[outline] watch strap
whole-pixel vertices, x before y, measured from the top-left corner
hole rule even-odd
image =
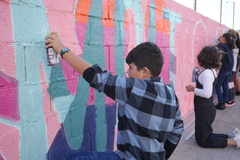
[[[64,54],[70,51],[70,49],[65,47],[63,49],[62,47],[60,54],[61,58],[63,58],[63,54]]]

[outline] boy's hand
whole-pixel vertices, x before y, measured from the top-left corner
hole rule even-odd
[[[187,93],[188,92],[193,92],[195,88],[194,86],[190,85],[186,86]]]
[[[64,48],[64,46],[57,32],[52,32],[52,33],[44,38],[46,39],[45,43],[46,47],[45,45],[46,48],[53,47],[55,51],[59,54],[60,53],[62,48]]]
[[[84,71],[88,68],[93,66],[92,65],[72,52],[73,51],[68,51],[66,55],[65,53],[63,56],[65,61],[73,67],[79,74],[83,75]],[[51,34],[45,37],[46,41],[45,42],[46,48],[51,47],[56,51],[56,53],[60,54],[61,50],[65,47],[61,40],[61,39],[58,34],[59,33],[53,32]]]

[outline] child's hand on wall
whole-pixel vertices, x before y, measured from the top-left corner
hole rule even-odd
[[[187,93],[188,92],[193,92],[195,88],[194,86],[190,85],[186,86]]]

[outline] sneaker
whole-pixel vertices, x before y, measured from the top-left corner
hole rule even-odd
[[[234,106],[235,105],[235,101],[234,100],[232,101],[227,101],[225,104],[226,107]]]
[[[235,95],[238,95],[236,96],[240,95],[240,91],[236,91]]]
[[[237,144],[237,149],[240,150],[240,134],[236,134],[234,138],[233,139]]]
[[[228,135],[229,137],[230,138],[234,138],[238,133],[240,136],[240,130],[237,128],[236,128]]]
[[[218,103],[215,107],[217,108],[215,109],[224,110],[225,108],[224,103]]]

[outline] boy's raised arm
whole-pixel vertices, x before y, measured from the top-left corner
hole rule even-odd
[[[87,68],[92,67],[92,65],[72,52],[70,50],[62,55],[62,59],[63,57],[79,74],[83,75],[83,73]],[[53,47],[55,51],[59,54],[60,54],[61,50],[65,47],[60,38],[58,34],[59,33],[53,32],[50,35],[46,36],[46,43],[45,41],[46,48],[51,47]]]

